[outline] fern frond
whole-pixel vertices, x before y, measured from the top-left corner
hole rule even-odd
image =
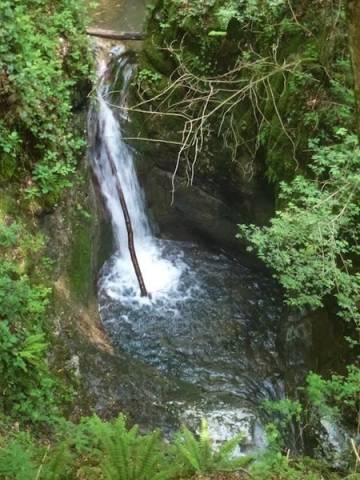
[[[235,470],[239,468],[243,468],[249,466],[250,463],[254,461],[255,457],[251,455],[246,455],[242,456],[232,460],[231,465],[232,463],[233,470]]]
[[[121,416],[109,427],[101,428],[100,424],[94,425],[98,432],[101,432],[102,437],[100,438],[104,457],[101,462],[101,468],[106,480],[166,480],[170,478],[165,471],[163,463],[163,456],[159,454],[159,433],[155,432],[151,434],[142,436],[140,435],[137,425],[127,431],[125,418]]]
[[[234,458],[234,449],[240,444],[243,439],[243,435],[239,434],[230,440],[226,442],[216,452],[212,447],[212,441],[209,431],[208,424],[206,420],[201,421],[199,440],[186,427],[182,427],[181,431],[175,437],[174,446],[176,450],[177,460],[183,463],[184,472],[193,473],[200,473],[204,474],[219,471],[233,471],[246,465],[253,459],[249,457]]]
[[[213,457],[212,442],[210,436],[209,430],[208,423],[206,419],[201,419],[199,439],[200,457],[202,467],[203,466],[207,465],[207,468],[210,472],[213,462]]]
[[[21,435],[12,441],[6,446],[0,449],[0,478],[18,480],[30,480],[31,478],[35,478],[36,470],[33,459],[34,457],[34,449],[30,439],[23,435]]]
[[[175,439],[174,443],[180,455],[183,459],[193,470],[197,472],[201,471],[201,456],[199,443],[194,436],[186,427],[182,427],[181,431]]]
[[[235,449],[243,442],[244,438],[244,434],[240,433],[234,437],[229,440],[228,440],[221,445],[217,453],[217,455],[219,459],[224,458],[228,458],[233,455]]]
[[[39,479],[44,480],[58,480],[66,477],[69,470],[73,461],[73,457],[71,454],[68,441],[62,441],[57,447],[52,450],[50,450],[47,456],[48,460],[43,468]]]
[[[158,461],[158,456],[156,450],[156,445],[158,441],[159,437],[158,433],[154,431],[154,433],[148,436],[143,438],[143,445],[139,452],[138,459],[138,463],[136,471],[137,478],[148,478],[148,476]]]

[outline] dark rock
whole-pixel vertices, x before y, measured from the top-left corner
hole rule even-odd
[[[176,178],[174,198],[172,203],[172,174],[155,166],[142,178],[142,182],[149,211],[159,235],[179,240],[197,241],[213,248],[224,250],[229,254],[241,256],[241,261],[247,266],[262,267],[261,262],[246,251],[246,243],[236,238],[238,224],[246,220],[236,208],[231,208],[219,195],[215,196],[199,186],[188,186],[184,178]]]

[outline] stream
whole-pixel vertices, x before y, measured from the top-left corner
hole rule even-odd
[[[90,8],[91,22],[92,26],[117,31],[141,31],[143,25],[146,13],[146,7],[149,2],[148,0],[98,0],[95,8],[91,7],[92,1],[88,0],[88,3]]]

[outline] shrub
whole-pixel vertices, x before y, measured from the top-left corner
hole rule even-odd
[[[359,205],[360,189],[360,151],[356,137],[339,128],[338,133],[340,142],[330,146],[320,146],[317,141],[312,142],[313,158],[310,167],[313,176],[309,178],[299,174],[291,183],[282,183],[279,197],[283,207],[271,221],[270,226],[262,227],[239,225],[240,232],[239,237],[245,237],[251,244],[250,250],[255,249],[258,255],[273,271],[274,275],[285,289],[287,303],[293,307],[314,309],[323,306],[326,296],[332,294],[337,298],[340,315],[348,320],[355,321],[356,329],[360,328],[360,315],[358,309],[360,285],[360,277],[355,267],[359,255],[358,240],[360,235],[359,222],[360,209]]]
[[[86,35],[84,34],[85,10],[82,2],[61,0],[55,2],[26,0],[3,0],[0,5],[0,14],[2,26],[0,33],[0,101],[4,115],[0,123],[0,178],[11,178],[15,176],[26,181],[27,193],[30,197],[42,197],[52,204],[57,200],[62,189],[70,185],[69,177],[73,172],[79,152],[84,146],[82,139],[74,133],[73,120],[74,93],[79,90],[89,74],[89,58]]]
[[[31,250],[34,257],[42,246],[41,240],[35,236],[31,236],[19,222],[14,222],[7,225],[4,221],[0,221],[0,383],[0,410],[6,414],[15,417],[19,420],[35,422],[44,421],[50,421],[58,411],[57,404],[65,399],[62,395],[56,400],[56,395],[60,393],[59,385],[54,376],[50,373],[47,361],[48,343],[44,326],[44,320],[51,290],[43,285],[32,281],[27,273],[24,258],[27,254],[27,249]]]

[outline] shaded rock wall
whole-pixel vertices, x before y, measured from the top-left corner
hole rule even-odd
[[[53,299],[49,314],[49,323],[53,325],[55,338],[52,355],[55,368],[66,373],[71,383],[75,382],[79,401],[75,401],[73,415],[78,416],[90,413],[97,408],[98,401],[92,387],[94,377],[106,392],[107,387],[107,378],[102,369],[97,369],[97,362],[104,357],[110,359],[113,357],[113,350],[103,329],[99,315],[96,294],[97,273],[103,262],[112,252],[112,237],[110,225],[91,178],[91,174],[87,159],[85,157],[78,169],[71,188],[65,192],[61,201],[57,207],[41,219],[41,228],[47,237],[47,256],[55,263],[52,277]],[[89,377],[91,371],[91,382]],[[111,364],[109,359],[109,369]]]

